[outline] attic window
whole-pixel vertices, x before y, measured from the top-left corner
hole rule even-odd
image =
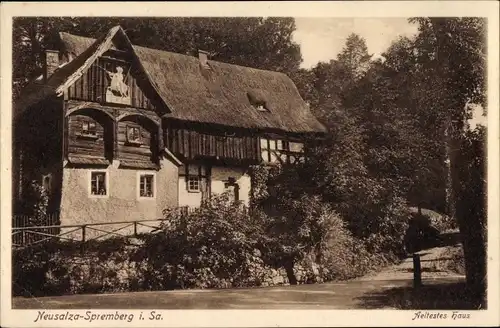
[[[259,104],[255,106],[257,110],[263,112],[267,112],[268,110],[265,105],[266,104]]]
[[[201,50],[198,50],[198,55],[200,64],[203,69],[211,70],[209,69],[211,69],[208,62],[208,58],[209,52]]]
[[[247,92],[247,96],[249,101],[251,105],[259,111],[262,112],[269,112],[269,107],[267,103],[267,100],[263,93],[259,90],[251,90]]]

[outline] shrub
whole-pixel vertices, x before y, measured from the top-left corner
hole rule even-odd
[[[363,266],[367,253],[363,245],[356,240],[345,226],[345,222],[335,213],[326,214],[325,220],[329,225],[329,229],[324,239],[321,244],[322,254],[321,260],[322,276],[324,280],[342,280],[351,278],[357,276],[364,271],[359,267]]]
[[[137,248],[124,238],[110,238],[102,241],[93,241],[86,243],[83,250],[80,243],[73,242],[50,241],[13,251],[13,295],[54,295],[84,293],[118,292],[145,288],[142,279],[144,272],[143,259],[136,256]]]
[[[370,252],[376,254],[385,254],[389,257],[400,256],[404,254],[404,240],[405,232],[408,227],[408,219],[410,216],[406,201],[402,198],[392,194],[385,202],[380,202],[380,208],[377,212],[377,217],[372,220],[372,231],[366,239],[366,244]]]
[[[167,220],[159,232],[148,237],[145,241],[145,248],[147,252],[148,263],[152,270],[159,273],[160,280],[156,283],[165,289],[178,288],[218,288],[230,286],[245,286],[252,275],[251,266],[255,259],[254,254],[259,245],[260,231],[260,226],[241,204],[229,201],[228,195],[214,195],[214,196],[203,202],[201,206],[189,214],[178,210],[167,209],[164,214]]]
[[[420,213],[429,220],[429,225],[435,228],[441,232],[444,232],[457,229],[457,225],[456,220],[446,214],[442,214],[432,210],[423,208]],[[414,207],[410,208],[412,214],[418,213],[418,209]]]

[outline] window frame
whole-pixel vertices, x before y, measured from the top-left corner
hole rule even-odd
[[[197,175],[190,175],[186,176],[186,188],[189,193],[201,193],[201,185],[202,181],[201,180],[201,176]],[[197,182],[198,188],[196,189],[192,189],[190,184],[191,180],[196,180]]]
[[[136,187],[137,193],[137,198],[141,200],[155,200],[156,198],[157,191],[156,184],[157,186],[156,176],[156,172],[152,171],[138,171],[137,174],[137,189]],[[141,180],[143,176],[152,176],[152,193],[153,193],[152,197],[145,196],[141,196]]]
[[[298,141],[289,141],[288,144],[288,151],[291,153],[299,154],[303,154],[304,152],[305,145],[304,142]],[[301,145],[301,147],[300,151],[291,150],[290,145],[293,144]]]
[[[278,139],[260,137],[259,141],[260,149],[260,155],[263,162],[266,163],[273,164],[281,161],[281,154],[287,151],[287,141],[284,139]],[[264,159],[263,152],[267,152],[267,159]],[[264,148],[262,147],[263,143],[267,146]],[[274,157],[274,161],[271,159]]]
[[[292,164],[302,163],[305,162],[305,143],[302,141],[289,141],[288,144],[288,155],[289,159],[288,161]],[[292,150],[291,149],[291,144],[301,145],[300,146],[300,151]],[[292,161],[291,159],[293,156],[294,160]]]
[[[126,126],[126,142],[127,144],[138,145],[142,145],[142,134],[141,127],[139,126],[135,126],[128,124]],[[133,130],[137,129],[138,133],[138,138],[133,140],[129,139],[129,129]]]
[[[97,138],[97,122],[94,120],[89,119],[85,119],[81,121],[80,134],[80,136],[84,137],[93,138]],[[84,129],[84,126],[87,125],[87,129]],[[91,125],[93,125],[93,129],[91,129]],[[93,134],[92,132],[93,130]]]
[[[259,140],[260,156],[263,162],[268,163],[270,162],[270,149],[269,139],[267,138],[260,137]],[[267,159],[264,159],[263,152],[265,151],[267,154]],[[263,143],[266,146],[264,147],[263,148]]]
[[[108,198],[110,194],[109,175],[109,171],[106,169],[91,169],[93,170],[89,170],[88,181],[89,179],[88,186],[88,194],[90,198]],[[106,189],[106,195],[92,194],[92,177],[93,173],[104,173],[104,177]]]
[[[269,112],[269,110],[267,106],[266,107],[266,103],[257,103],[259,104],[255,104],[255,106],[253,107],[255,107],[257,111],[262,112]]]

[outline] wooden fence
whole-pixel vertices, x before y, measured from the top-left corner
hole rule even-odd
[[[50,213],[42,217],[36,217],[33,215],[22,214],[13,216],[12,221],[12,242],[13,246],[20,245],[27,245],[43,241],[47,239],[44,235],[57,235],[59,232],[60,223],[59,218],[59,212],[53,212],[55,213]]]
[[[159,228],[160,223],[166,220],[162,218],[145,220],[105,222],[69,225],[60,225],[59,213],[53,213],[35,221],[31,215],[14,215],[12,225],[12,247],[17,248],[30,246],[45,242],[52,240],[63,240],[80,242],[85,243],[85,241],[103,239],[107,236],[115,236],[130,237],[135,236],[140,233],[149,232]],[[194,209],[186,206],[177,208],[180,213],[185,214],[192,212]]]
[[[13,228],[27,227],[31,226],[40,225],[48,226],[46,225],[57,225],[60,223],[59,218],[59,212],[53,212],[55,213],[50,213],[41,218],[35,218],[34,215],[20,214],[13,216],[12,225]]]

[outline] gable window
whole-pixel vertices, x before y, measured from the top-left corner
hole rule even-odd
[[[187,187],[189,192],[200,192],[201,190],[201,180],[200,176],[189,176],[188,179]]]
[[[154,190],[154,174],[140,174],[139,177],[139,197],[144,198],[154,198],[155,191]]]
[[[86,120],[82,122],[81,133],[84,136],[96,136],[97,134],[96,124],[95,122]]]
[[[106,196],[108,195],[107,186],[107,172],[103,171],[91,171],[90,174],[91,175],[90,180],[90,194],[93,196]]]
[[[139,127],[129,126],[127,126],[127,142],[133,144],[140,144],[141,142],[141,132]]]

